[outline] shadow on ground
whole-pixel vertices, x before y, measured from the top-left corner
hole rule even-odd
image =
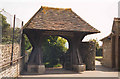
[[[73,71],[67,70],[66,70],[63,68],[46,68],[45,73],[44,74],[40,74],[42,75],[55,74],[78,74],[78,73]],[[21,73],[21,75],[41,75],[39,74],[34,72],[30,73],[23,71],[25,72]],[[80,73],[79,72],[79,74],[80,74]]]
[[[105,67],[101,65],[96,65],[96,70],[95,68],[96,71],[109,72],[119,72],[116,70],[111,68]]]
[[[45,74],[39,74],[34,72],[30,73],[24,71],[21,75],[49,75],[52,74],[50,75],[59,74],[78,74],[78,73],[73,71],[62,69],[64,68],[46,68]],[[115,70],[110,68],[105,67],[101,65],[101,62],[96,60],[95,63],[96,65],[96,69],[92,72],[96,71],[107,72],[119,72]],[[79,73],[79,74],[83,74],[81,73],[83,72]]]
[[[108,72],[118,72],[118,71],[112,68],[109,68],[102,65],[100,61],[96,60],[95,62],[96,68],[95,70],[97,71]]]

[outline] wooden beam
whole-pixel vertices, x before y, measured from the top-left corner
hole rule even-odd
[[[73,32],[67,32],[55,31],[45,31],[44,30],[43,35],[55,35],[68,36],[73,37],[74,36]]]
[[[14,14],[13,25],[13,32],[12,45],[12,49],[11,58],[11,62],[13,59],[13,54],[14,50],[13,52],[14,48],[14,37],[15,25],[15,16]],[[9,65],[12,65],[12,61],[11,64]]]

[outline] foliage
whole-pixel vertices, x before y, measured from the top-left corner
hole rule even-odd
[[[11,25],[8,23],[7,24],[6,17],[1,14],[0,15],[2,18],[2,44],[8,44],[12,43],[13,32],[13,28],[9,26]],[[20,38],[20,28],[16,27],[18,28],[15,28],[14,35],[14,41],[15,43],[19,43],[20,39],[19,36]]]
[[[58,65],[54,65],[53,67],[62,67],[62,64],[56,64]]]
[[[10,24],[7,23],[6,18],[6,17],[1,14],[0,15],[2,19],[2,30],[4,31],[9,28],[10,28]]]
[[[46,67],[54,67],[52,66],[56,65],[60,63],[60,57],[67,51],[67,47],[66,49],[65,44],[67,41],[63,38],[56,36],[49,36],[49,37],[45,39],[43,46],[43,62],[45,63]],[[47,65],[46,62],[49,62]]]
[[[6,18],[6,17],[1,14],[0,14],[2,22],[2,42],[7,43],[8,43],[12,40],[11,37],[11,33],[8,32],[10,31],[11,32],[10,28],[10,24],[7,23]]]
[[[96,50],[97,49],[101,48],[100,47],[98,41],[95,39],[93,39],[89,40],[95,43]]]
[[[14,42],[16,43],[20,43],[20,41],[21,29],[17,27],[16,26],[14,33]],[[11,29],[13,29],[12,27]]]
[[[31,51],[30,50],[32,49],[32,46],[27,36],[24,34],[25,42],[25,50]]]
[[[91,39],[93,40],[89,40],[95,43],[96,51],[96,56],[102,56],[102,47],[100,46],[99,45],[98,41],[95,39]]]

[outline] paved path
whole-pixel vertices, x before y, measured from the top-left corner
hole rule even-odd
[[[55,70],[48,69],[46,70],[46,74],[40,75],[20,75],[20,77],[118,77],[118,72],[108,68],[101,66],[100,62],[98,61],[96,61],[96,70],[94,71],[86,71],[79,73],[79,74],[74,72],[62,69],[53,69]]]

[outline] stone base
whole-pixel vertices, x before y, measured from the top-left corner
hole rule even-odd
[[[79,73],[85,71],[86,69],[86,65],[73,65],[73,69],[74,71]]]
[[[43,65],[28,65],[27,68],[27,72],[34,73],[34,72],[40,74],[44,74],[45,72],[45,66]]]

